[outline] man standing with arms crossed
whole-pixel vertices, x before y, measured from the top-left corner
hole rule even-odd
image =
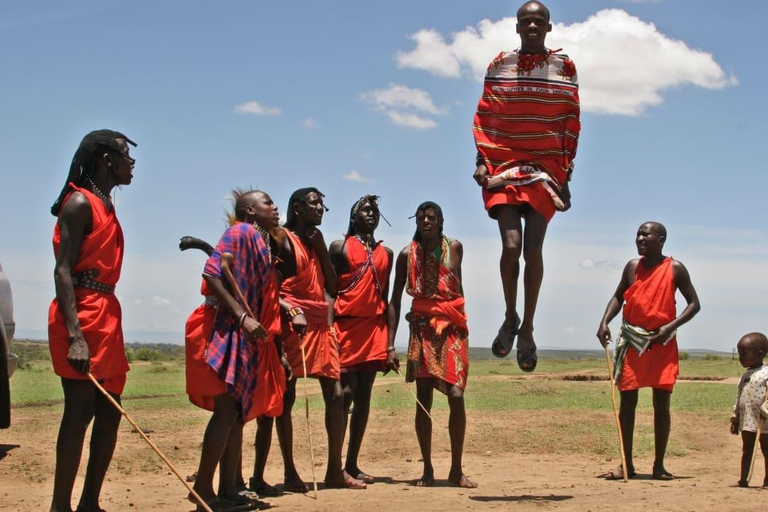
[[[517,335],[518,339],[517,362],[523,371],[532,372],[537,364],[536,344],[533,337],[535,312],[543,276],[542,248],[548,224],[556,211],[567,211],[570,207],[569,185],[580,129],[580,111],[575,64],[565,55],[546,48],[545,38],[552,28],[548,9],[541,2],[529,1],[518,10],[516,29],[522,43],[517,51],[500,53],[488,67],[483,91],[473,123],[473,131],[478,151],[474,179],[483,190],[484,205],[490,217],[497,220],[502,241],[500,269],[506,307],[505,319],[492,345],[493,354],[502,358],[509,355]],[[516,308],[521,253],[525,260],[524,281],[524,313],[521,320]]]

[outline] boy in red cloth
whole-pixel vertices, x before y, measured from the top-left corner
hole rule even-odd
[[[620,421],[627,463],[628,479],[636,475],[632,457],[634,424],[639,388],[653,387],[655,457],[652,474],[654,479],[670,480],[675,477],[664,468],[664,459],[671,426],[670,409],[670,398],[678,373],[678,352],[676,334],[678,328],[692,319],[700,309],[699,298],[683,263],[661,254],[667,235],[665,227],[658,222],[647,222],[639,226],[636,237],[637,252],[642,257],[628,261],[616,291],[608,303],[596,335],[604,347],[611,341],[611,333],[608,325],[623,307],[623,322],[614,353],[614,363],[616,382],[621,394]],[[688,303],[680,315],[676,315],[675,294],[678,289]],[[623,479],[623,469],[619,467],[603,476],[608,479]]]
[[[404,248],[398,256],[392,298],[388,308],[388,364],[398,369],[399,363],[394,345],[400,314],[403,289],[413,297],[411,310],[406,316],[410,328],[406,380],[410,382],[416,381],[418,399],[427,410],[431,410],[434,387],[447,395],[450,411],[449,426],[452,460],[448,480],[453,485],[466,488],[478,486],[463,474],[462,459],[466,425],[464,394],[469,366],[468,332],[461,273],[463,247],[460,242],[443,236],[443,217],[441,208],[430,200],[417,207],[416,216],[417,230],[410,245]],[[435,482],[431,453],[432,423],[428,414],[417,405],[415,422],[416,432],[424,463],[424,472],[417,485],[432,486]]]
[[[330,247],[330,257],[339,276],[339,289],[333,305],[335,329],[340,348],[341,382],[344,393],[344,432],[350,412],[350,407],[354,404],[349,421],[349,442],[345,465],[346,472],[352,476],[367,483],[372,483],[374,479],[358,467],[358,458],[369,415],[371,394],[377,372],[387,370],[387,337],[386,314],[389,277],[393,259],[392,251],[373,237],[381,216],[377,202],[378,196],[365,195],[352,206],[347,234],[343,240],[334,241]]]
[[[129,154],[128,144],[137,145],[123,134],[108,130],[97,130],[86,135],[74,156],[66,183],[50,212],[58,218],[54,230],[53,243],[56,259],[54,275],[56,297],[49,307],[48,328],[49,344],[54,370],[60,376],[64,393],[64,409],[56,446],[56,466],[51,510],[59,512],[71,511],[71,496],[80,461],[86,429],[93,418],[90,453],[83,491],[77,510],[98,511],[101,488],[114,451],[121,414],[97,389],[87,376],[90,372],[119,404],[129,367],[125,356],[120,304],[113,291],[120,276],[124,247],[123,235],[110,195],[114,186],[131,184],[135,161]]]

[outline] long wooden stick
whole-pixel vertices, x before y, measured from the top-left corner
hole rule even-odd
[[[427,415],[432,423],[434,424],[434,420],[431,414],[421,402],[404,379],[404,377],[401,381],[406,388],[412,395],[418,404],[421,408]],[[398,368],[394,371],[401,377],[403,377]]]
[[[303,339],[299,339],[302,358],[303,372],[303,383],[305,402],[305,412],[307,432],[309,441],[309,447],[312,471],[314,498],[316,501],[318,498],[318,492],[314,456],[313,442],[310,425],[309,410],[309,402],[307,382],[308,377],[307,372],[306,357],[303,343]]]
[[[242,305],[248,315],[256,320],[258,320],[252,311],[248,303],[238,285],[231,270],[231,265],[234,259],[234,255],[224,252],[221,257],[221,270],[225,277],[229,282],[238,300]]]
[[[752,452],[750,468],[747,478],[747,484],[749,484],[753,474],[754,466],[758,449],[760,442],[760,438],[763,433],[764,428],[764,423],[768,420],[761,418],[761,420],[759,424]],[[764,398],[764,402],[768,400],[768,387]]]
[[[628,471],[623,439],[623,435],[616,401],[615,390],[615,385],[613,369],[607,344],[604,347],[606,360],[608,368],[609,376],[611,387],[611,395],[614,413],[617,429],[620,448],[623,477],[624,483],[628,482]]]
[[[120,405],[102,386],[93,375],[89,371],[88,377],[97,388],[127,420],[139,434],[166,464],[176,476],[183,484],[198,503],[206,512],[212,512],[212,510],[193,488],[189,485],[167,458],[148,437],[143,431],[130,417]]]

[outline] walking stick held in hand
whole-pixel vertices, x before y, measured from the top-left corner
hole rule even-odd
[[[309,403],[307,383],[307,370],[305,350],[303,342],[303,336],[300,336],[299,340],[302,358],[303,372],[303,383],[305,402],[305,412],[307,432],[309,441],[309,445],[313,483],[313,496],[316,501],[318,498],[318,494],[316,474],[314,458],[314,453],[312,437],[310,425],[309,412]]]
[[[614,375],[613,369],[607,344],[604,347],[606,361],[608,366],[609,378],[611,386],[611,395],[613,408],[618,435],[621,455],[621,462],[624,483],[628,482],[628,471],[626,458],[623,441],[623,435],[616,401]]]
[[[747,484],[749,484],[753,474],[754,466],[758,450],[758,446],[760,443],[760,438],[764,431],[764,425],[768,419],[761,418],[758,428],[752,452],[750,467],[750,470],[747,477]],[[766,393],[764,398],[764,402],[768,400],[768,389],[766,389]]]
[[[143,431],[131,418],[115,399],[110,395],[89,371],[88,377],[96,387],[112,404],[125,418],[165,463],[188,490],[200,507],[207,512],[213,511],[191,486],[190,486],[166,457],[148,437]]]
[[[417,403],[426,414],[429,418],[434,425],[434,420],[430,413],[417,397],[417,396],[408,385],[398,368],[394,371],[404,380],[400,380],[406,388],[413,396]]]

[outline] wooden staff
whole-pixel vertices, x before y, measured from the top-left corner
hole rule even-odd
[[[747,477],[747,484],[749,484],[753,474],[754,466],[758,449],[760,442],[760,438],[763,433],[764,428],[764,424],[767,420],[760,417],[760,423],[758,424],[758,428],[752,452],[750,467],[750,470]],[[764,404],[768,399],[768,387],[766,393],[764,397]]]
[[[97,388],[127,420],[139,434],[166,464],[176,476],[184,485],[201,507],[207,512],[212,512],[212,510],[193,488],[190,486],[166,457],[148,437],[143,431],[130,417],[120,405],[102,386],[93,375],[89,371],[88,377]]]
[[[621,461],[624,483],[628,482],[628,471],[626,458],[623,441],[623,435],[616,401],[615,390],[615,385],[613,369],[607,344],[604,347],[606,360],[608,368],[609,376],[611,387],[611,395],[615,420],[617,428],[621,457]]]
[[[305,402],[305,414],[307,431],[309,442],[309,447],[312,470],[314,497],[316,501],[318,498],[318,494],[316,474],[314,458],[313,442],[310,425],[309,410],[309,402],[307,382],[307,371],[306,358],[303,340],[303,335],[299,341],[302,356],[303,374],[303,383]]]
[[[421,408],[427,415],[434,425],[434,420],[430,413],[418,398],[416,394],[411,390],[410,385],[409,387],[407,383],[404,379],[401,381],[406,388],[412,395],[418,404]],[[403,377],[398,368],[394,371],[401,377]]]

